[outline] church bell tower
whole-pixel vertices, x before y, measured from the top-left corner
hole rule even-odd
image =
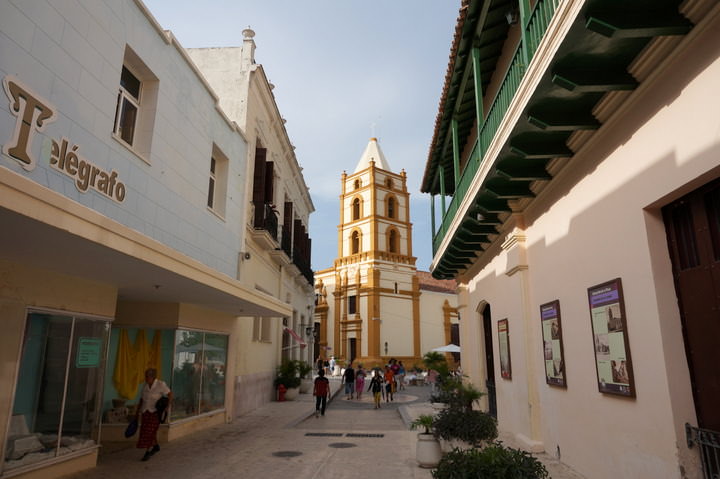
[[[412,226],[410,222],[409,197],[404,169],[399,174],[392,171],[376,139],[371,138],[352,174],[343,173],[341,178],[340,221],[338,228],[338,254],[333,267],[317,273],[318,305],[317,310],[321,315],[320,345],[332,344],[330,354],[343,358],[357,360],[367,367],[381,365],[391,357],[412,361],[420,358],[419,288],[415,264],[416,258],[412,256]]]

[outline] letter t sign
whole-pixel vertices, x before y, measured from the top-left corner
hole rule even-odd
[[[31,152],[32,138],[35,131],[42,131],[46,124],[55,120],[55,109],[49,102],[26,87],[22,86],[14,76],[8,75],[3,80],[3,85],[10,102],[10,111],[17,117],[15,130],[12,139],[2,147],[3,153],[19,161],[24,169],[29,171],[35,168],[36,161]]]

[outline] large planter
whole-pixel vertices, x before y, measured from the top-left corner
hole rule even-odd
[[[453,451],[454,449],[458,449],[462,451],[473,449],[473,445],[465,441],[458,439],[444,440],[446,439],[440,439],[439,441],[442,453],[447,453]]]
[[[311,379],[304,379],[306,378],[302,379],[299,391],[302,394],[307,394],[312,392],[313,386],[313,380]]]
[[[285,394],[285,400],[289,401],[294,400],[298,397],[299,391],[300,388],[296,387],[297,388],[288,388]]]
[[[437,439],[431,434],[420,433],[417,437],[416,459],[420,467],[427,468],[432,468],[437,466],[442,456],[440,445]]]

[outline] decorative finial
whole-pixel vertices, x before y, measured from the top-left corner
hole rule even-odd
[[[255,32],[248,26],[248,28],[243,30],[242,32],[244,39],[251,39],[255,36]]]

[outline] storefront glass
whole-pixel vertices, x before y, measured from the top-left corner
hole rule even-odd
[[[4,471],[37,463],[96,445],[101,406],[101,391],[109,329],[109,321],[39,312],[28,313],[10,428],[5,453]]]
[[[204,362],[203,371],[205,375],[202,382],[202,391],[200,403],[200,412],[208,412],[224,407],[225,391],[225,369],[227,358],[227,336],[207,333],[204,339]]]
[[[174,399],[170,417],[173,421],[224,408],[225,402],[225,375],[228,339],[227,335],[207,333],[196,331],[177,330],[175,336],[175,350],[172,385]]]

